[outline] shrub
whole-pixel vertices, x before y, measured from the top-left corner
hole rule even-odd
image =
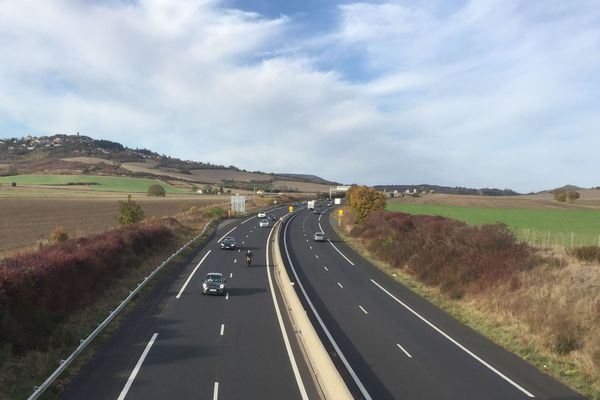
[[[147,194],[149,196],[161,197],[165,197],[166,193],[165,188],[162,186],[158,184],[153,184],[148,187]]]
[[[374,189],[364,186],[352,186],[347,192],[348,202],[353,212],[356,222],[360,224],[364,223],[365,220],[369,214],[384,209],[386,204],[386,199],[384,194]]]
[[[227,213],[227,212],[224,208],[217,206],[211,206],[204,210],[204,216],[210,218],[220,218],[224,217]]]
[[[591,262],[600,262],[600,246],[582,246],[580,247],[576,247],[570,250],[569,253],[571,255],[582,261]]]
[[[61,226],[57,226],[57,227],[53,229],[49,235],[49,241],[52,243],[58,243],[66,241],[68,239],[68,235],[65,229]]]
[[[134,224],[142,221],[144,217],[144,213],[140,205],[131,199],[131,195],[129,195],[127,201],[119,201],[118,209],[117,220],[120,225],[125,225]]]
[[[13,188],[17,186],[16,182],[12,182],[11,185]]]

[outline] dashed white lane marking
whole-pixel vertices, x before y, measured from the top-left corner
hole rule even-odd
[[[185,289],[200,266],[211,252],[213,250],[209,250],[197,265],[194,269],[181,288],[179,292],[176,297],[176,299],[179,299]]]
[[[360,304],[359,307],[364,313],[364,314],[368,314],[368,313]]]
[[[221,324],[220,332],[220,336],[223,336],[224,335],[224,331],[225,325],[223,324]]]
[[[245,241],[242,241],[242,244],[245,244]]]
[[[326,266],[322,267],[327,271],[329,271],[327,267]]]
[[[234,259],[234,263],[237,263],[237,259]]]
[[[213,400],[218,400],[219,382],[215,382],[214,384],[213,395]]]
[[[229,298],[229,292],[227,292],[226,295],[225,300],[228,300]]]
[[[318,260],[319,258],[319,256],[315,254],[315,256]]]
[[[310,246],[309,247],[312,251],[312,246]]]
[[[349,259],[333,244],[330,239],[327,239],[328,241],[339,254],[347,261],[353,266],[355,266],[355,264]]]
[[[244,236],[247,238],[248,238],[248,235]]]
[[[223,238],[227,236],[233,231],[238,228],[237,227],[237,226],[233,228],[222,236],[217,242],[218,243],[220,243]]]
[[[439,333],[455,345],[478,361],[486,367],[529,397],[534,398],[535,396],[522,387],[499,371],[462,345],[432,323],[422,316],[396,297],[386,289],[371,278],[370,281],[383,291],[385,293],[421,320]]]
[[[126,396],[141,367],[147,355],[155,341],[159,333],[154,333],[152,337],[134,368],[126,383],[117,400],[123,400]]]
[[[400,344],[397,344],[397,347],[401,349],[409,358],[413,358],[412,357]]]
[[[236,250],[239,252],[241,252],[241,249]]]
[[[337,282],[337,285],[341,288],[343,288],[343,285],[339,282]]]
[[[229,278],[230,276],[230,280],[233,276],[233,272],[231,272]]]

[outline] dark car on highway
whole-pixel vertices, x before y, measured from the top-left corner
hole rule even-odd
[[[274,215],[272,214],[270,214],[266,217],[271,221],[277,221],[278,218]]]
[[[202,284],[202,294],[216,294],[221,295],[225,293],[226,287],[226,281],[221,273],[212,272],[207,274]]]
[[[236,241],[234,237],[229,236],[222,239],[220,245],[221,249],[235,249],[236,247]]]

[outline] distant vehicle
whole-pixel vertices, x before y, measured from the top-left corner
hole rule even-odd
[[[313,200],[307,202],[307,209],[314,209],[315,207],[315,201]]]
[[[269,220],[267,219],[261,219],[259,223],[259,227],[269,227]]]
[[[336,205],[340,205],[341,204],[341,200],[343,199],[340,198],[336,198],[335,197],[334,202]]]
[[[221,249],[235,249],[236,247],[236,240],[235,238],[231,236],[226,236],[228,237],[225,237],[221,240],[220,245]]]
[[[278,218],[274,215],[273,214],[269,214],[267,217],[268,220],[271,221],[277,221]]]
[[[330,207],[333,205],[333,200],[328,200],[326,204],[329,208]]]
[[[226,281],[221,273],[212,272],[207,274],[202,284],[202,294],[217,294],[221,295],[225,293],[226,287]]]
[[[313,240],[316,241],[325,241],[325,236],[324,232],[316,232],[314,235]]]
[[[314,214],[320,214],[320,213],[319,209],[315,208],[313,211]]]
[[[258,218],[265,218],[266,216],[266,212],[264,211],[259,211],[257,215]]]

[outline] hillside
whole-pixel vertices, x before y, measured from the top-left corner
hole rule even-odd
[[[329,186],[338,184],[313,175],[293,174],[277,174],[254,171],[250,172],[231,166],[226,166],[196,161],[182,160],[143,149],[133,149],[108,140],[97,140],[90,137],[78,135],[58,135],[38,137],[28,136],[21,138],[0,139],[0,176],[23,174],[130,176],[154,179],[159,178],[178,185],[191,188],[195,185],[210,185],[231,188],[270,191],[313,192],[328,192]]]
[[[497,196],[510,196],[517,195],[520,194],[510,189],[505,189],[487,188],[477,189],[461,187],[453,187],[424,184],[419,184],[417,185],[376,185],[375,188],[379,190],[390,192],[397,191],[400,193],[415,193],[413,192],[420,193],[424,192],[431,193],[436,193],[460,195]]]

